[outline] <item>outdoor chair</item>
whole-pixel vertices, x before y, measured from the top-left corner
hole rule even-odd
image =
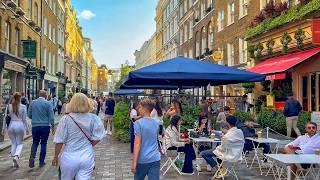
[[[165,146],[165,140],[164,138],[160,144],[161,151],[165,157],[165,162],[161,168],[160,170],[161,172],[164,168],[166,170],[163,172],[163,176],[164,175],[168,172],[170,168],[174,168],[175,171],[180,175],[181,175],[181,173],[180,169],[176,166],[175,162],[179,159],[180,155],[180,152],[178,152],[178,148],[174,149],[167,149]]]

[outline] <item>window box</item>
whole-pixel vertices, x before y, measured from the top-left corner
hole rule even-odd
[[[16,14],[20,16],[23,16],[25,14],[21,7],[17,7],[16,10]]]

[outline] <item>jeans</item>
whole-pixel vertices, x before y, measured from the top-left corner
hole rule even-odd
[[[134,141],[135,137],[134,132],[134,124],[131,120],[130,129],[130,143],[131,153],[133,153],[134,147]]]
[[[184,147],[180,147],[176,148],[177,147],[171,147],[167,149],[169,150],[173,150],[177,149],[178,152],[184,152],[185,156],[184,164],[182,170],[183,173],[193,173],[193,166],[192,161],[196,159],[196,155],[192,145],[190,144],[185,144],[185,146]]]
[[[213,152],[212,150],[205,150],[207,151],[203,151],[201,154],[202,156],[209,165],[213,168],[215,168],[217,166],[217,162],[218,160],[218,163],[221,163],[221,160],[217,158],[216,158],[216,156]],[[216,159],[217,160],[216,162],[214,159],[215,157]]]
[[[136,172],[134,178],[134,180],[144,180],[147,175],[148,177],[148,179],[151,180],[159,180],[160,178],[160,161],[158,161],[154,162],[145,164],[140,164],[138,163],[136,168]]]
[[[40,165],[43,165],[45,160],[46,154],[47,143],[50,132],[50,127],[48,126],[41,126],[37,127],[32,127],[32,131],[33,143],[31,149],[30,159],[35,159],[37,151],[37,150],[39,143],[41,144],[41,148],[40,157],[39,159]]]

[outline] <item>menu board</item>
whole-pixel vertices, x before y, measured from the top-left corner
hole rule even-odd
[[[316,123],[318,128],[317,128],[320,132],[320,112],[312,112],[311,117],[311,121]]]

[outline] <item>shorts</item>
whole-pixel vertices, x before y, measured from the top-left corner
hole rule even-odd
[[[112,120],[113,116],[114,115],[109,115],[105,114],[104,119],[107,120]]]

